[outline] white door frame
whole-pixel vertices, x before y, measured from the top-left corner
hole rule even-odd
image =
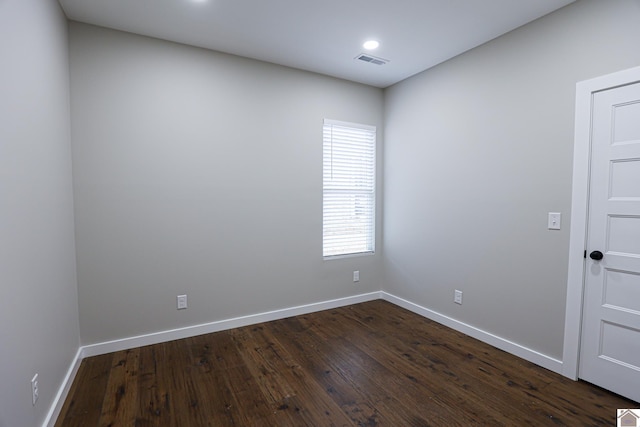
[[[614,73],[577,83],[576,88],[575,132],[574,147],[569,256],[567,292],[562,371],[563,375],[577,381],[579,374],[578,370],[579,364],[580,341],[582,318],[585,271],[585,258],[588,218],[590,156],[591,152],[591,117],[593,98],[593,93],[640,81],[640,66]]]

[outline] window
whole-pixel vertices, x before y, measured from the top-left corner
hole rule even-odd
[[[323,129],[323,257],[329,257],[343,255],[373,253],[375,249],[375,166],[376,128],[371,126],[340,122],[325,119]]]

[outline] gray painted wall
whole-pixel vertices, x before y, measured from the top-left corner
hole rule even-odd
[[[0,0],[0,145],[0,277],[3,301],[0,310],[0,427],[36,426],[42,423],[79,347],[78,308],[75,265],[71,169],[67,22],[56,1],[36,0]],[[40,396],[36,406],[32,407],[30,381],[35,373],[39,374]]]
[[[0,311],[0,427],[40,425],[79,345],[104,341],[369,292],[382,289],[555,358],[561,358],[565,298],[575,82],[639,64],[640,2],[631,0],[611,2],[583,0],[386,90],[381,90],[264,63],[72,22],[68,51],[66,22],[56,3],[42,0],[0,0],[0,55],[8,66],[1,69],[0,186],[0,262],[3,282],[12,299]],[[321,125],[324,117],[379,126],[379,188],[385,187],[384,236],[381,240],[382,190],[379,198],[378,255],[325,262],[321,258]],[[546,213],[561,210],[564,223],[561,232],[546,231]],[[29,381],[34,372],[40,373],[40,402],[31,408]],[[70,156],[73,155],[78,285],[76,281]],[[188,293],[190,309],[175,311],[175,295]],[[464,306],[452,304],[455,288],[464,290]],[[73,148],[69,146],[69,88],[71,95]],[[360,284],[351,283],[351,271],[361,270]]]
[[[595,1],[583,0],[385,90],[385,201],[384,212],[385,290],[423,306],[555,358],[562,358],[568,253],[575,91],[577,81],[640,65],[640,4],[637,0]],[[547,212],[562,211],[562,231],[547,231]],[[454,288],[465,292],[462,307],[453,303]]]
[[[377,125],[382,148],[383,93],[379,89],[220,53],[71,22],[70,34],[73,161],[81,335],[83,345],[349,296],[379,290],[382,284],[381,255],[328,261],[322,260],[322,118]],[[188,294],[189,309],[176,311],[176,295]],[[352,283],[352,270],[360,270],[361,282]]]

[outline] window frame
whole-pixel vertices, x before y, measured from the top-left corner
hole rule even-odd
[[[328,260],[344,258],[375,255],[376,251],[376,222],[377,200],[377,130],[376,126],[330,119],[324,119],[323,124],[323,208],[322,221],[323,225],[322,242],[322,252],[324,260]],[[335,189],[328,189],[325,179],[327,173],[326,154],[326,147],[327,141],[325,137],[326,126],[335,126],[358,132],[369,133],[368,138],[372,138],[372,146],[370,151],[363,150],[363,153],[367,153],[371,156],[371,160],[360,164],[370,171],[371,176],[368,180],[371,184],[370,191],[364,192],[356,186],[352,187],[352,192],[344,189],[339,190]],[[365,236],[365,243],[368,247],[363,250],[355,250],[350,252],[330,253],[327,250],[326,237],[326,194],[340,194],[351,195],[354,197],[365,195],[368,199],[370,196],[370,212],[368,212],[369,222],[364,225],[365,235],[370,230],[370,235]],[[332,144],[334,140],[332,136],[331,140]]]

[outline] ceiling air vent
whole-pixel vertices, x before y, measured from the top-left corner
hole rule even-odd
[[[384,59],[380,58],[370,55],[363,53],[361,53],[355,57],[355,59],[377,65],[383,65],[388,63],[391,61]]]

